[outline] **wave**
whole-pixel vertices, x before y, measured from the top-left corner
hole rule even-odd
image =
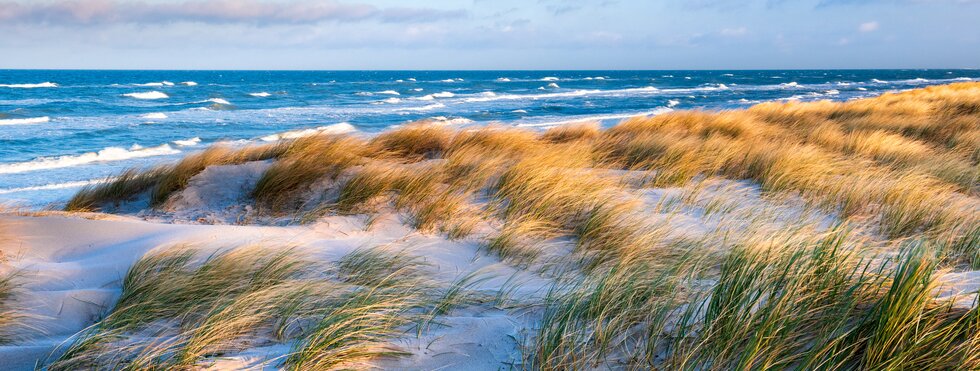
[[[377,94],[392,95],[396,95],[394,96],[402,95],[396,91],[392,90],[387,90],[385,91],[377,92]]]
[[[680,101],[676,100],[669,100],[667,104],[668,109],[669,108],[674,107],[680,104]]]
[[[450,92],[439,92],[441,93],[437,93],[426,95],[421,97],[413,98],[413,99],[426,101],[433,100],[436,98],[451,98],[455,96],[455,94]]]
[[[683,89],[668,89],[662,90],[652,87],[619,89],[609,90],[578,90],[566,92],[537,94],[497,94],[493,96],[485,96],[464,98],[463,102],[487,102],[501,100],[547,99],[554,98],[577,97],[595,95],[611,95],[641,93],[674,92],[680,92],[704,90],[719,90],[715,87],[705,88]]]
[[[650,111],[634,113],[613,114],[588,116],[572,118],[558,121],[553,121],[534,123],[517,124],[518,127],[534,127],[545,128],[575,123],[591,122],[600,121],[631,118],[636,117],[649,117],[671,112],[675,110],[665,107]]]
[[[389,98],[382,101],[383,103],[394,104],[400,103],[402,100],[399,98],[391,97],[393,98]]]
[[[545,77],[541,79],[539,80],[541,81],[557,81],[561,80],[557,77]]]
[[[162,92],[156,91],[152,91],[148,92],[140,92],[123,94],[123,96],[129,97],[137,99],[146,100],[165,99],[170,97],[168,95]]]
[[[475,122],[473,120],[465,118],[448,118],[444,116],[434,116],[436,117],[431,117],[427,119],[428,122],[440,125],[450,126],[451,125],[462,125],[471,123]]]
[[[195,137],[189,139],[183,140],[179,140],[173,141],[174,144],[178,146],[193,146],[197,145],[201,142],[201,138],[199,137]]]
[[[447,106],[441,103],[434,103],[436,104],[432,104],[420,107],[411,107],[399,108],[398,111],[428,111],[441,108],[445,108]]]
[[[453,83],[458,81],[454,79],[443,79],[445,80],[440,80],[440,82],[449,83]]]
[[[159,113],[150,113],[139,116],[144,119],[167,119],[168,117],[166,114],[157,112]]]
[[[36,191],[55,190],[77,188],[101,183],[111,181],[116,178],[102,178],[98,179],[50,184],[35,186],[16,188],[0,189],[0,195],[24,192]]]
[[[197,86],[198,84],[197,82],[191,81],[184,81],[186,82],[181,82],[182,85],[189,86]]]
[[[220,98],[212,98],[205,101],[203,102],[209,102],[221,105],[232,105],[232,103],[224,99]]]
[[[59,86],[58,84],[51,82],[42,82],[44,83],[30,84],[0,84],[0,87],[9,88],[24,88],[28,89],[33,88],[54,88]]]
[[[46,123],[50,121],[50,117],[46,116],[42,116],[44,117],[39,117],[19,119],[0,119],[0,126],[25,125],[38,124],[42,123]]]
[[[508,78],[502,77],[495,80],[498,82],[511,82],[512,80]]]
[[[551,83],[546,86],[549,88],[559,88],[561,87],[557,84],[555,83]]]
[[[267,97],[271,96],[271,94],[267,92],[258,92],[254,93],[250,93],[249,95],[255,97]]]
[[[131,149],[116,147],[108,147],[97,152],[90,152],[79,155],[69,155],[50,157],[40,157],[30,161],[18,163],[0,164],[0,174],[8,174],[69,167],[99,162],[109,162],[148,157],[168,155],[180,153],[181,151],[174,149],[167,144],[146,148],[134,145]]]
[[[798,83],[794,81],[795,82],[784,83],[779,85],[780,87],[785,88],[802,88],[803,86]]]
[[[154,82],[139,84],[133,84],[134,86],[149,87],[173,86],[176,85],[172,82],[167,81],[164,81],[160,82]]]
[[[877,79],[872,79],[871,81],[872,83],[881,84],[885,84],[889,82]]]
[[[260,140],[268,142],[299,138],[308,136],[326,134],[340,134],[358,131],[355,127],[346,122],[314,128],[289,131],[265,136],[260,138]]]

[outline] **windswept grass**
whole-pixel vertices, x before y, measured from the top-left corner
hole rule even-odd
[[[118,176],[101,183],[84,187],[69,200],[65,207],[65,211],[95,211],[107,206],[115,206],[123,202],[131,200],[148,191],[150,203],[154,207],[163,205],[172,194],[185,188],[191,178],[210,166],[235,164],[272,159],[278,157],[284,148],[281,144],[268,145],[239,148],[232,148],[219,145],[191,155],[172,165],[165,165],[142,171],[131,169],[125,171]]]

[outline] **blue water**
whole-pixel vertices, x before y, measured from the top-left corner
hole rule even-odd
[[[437,118],[456,124],[476,125],[489,123],[542,128],[569,121],[598,120],[610,126],[625,116],[655,114],[675,109],[721,109],[746,107],[759,102],[784,99],[811,100],[847,100],[928,85],[980,79],[980,70],[642,71],[288,71],[76,71],[0,70],[0,203],[42,206],[63,201],[82,185],[132,167],[143,167],[174,159],[214,143],[224,141],[259,142],[276,140],[276,134],[326,127],[336,131],[353,129],[370,134],[414,120]]]

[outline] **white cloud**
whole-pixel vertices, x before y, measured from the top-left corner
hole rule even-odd
[[[720,33],[722,36],[733,37],[745,36],[748,32],[748,28],[744,27],[730,28],[721,29]]]
[[[859,25],[858,30],[861,32],[873,32],[879,29],[880,24],[876,21],[868,21],[870,22],[866,22]]]
[[[323,1],[297,0],[282,2],[272,2],[256,0],[190,0],[166,3],[139,1],[107,0],[54,0],[56,1],[24,3],[7,1],[0,1],[0,22],[20,23],[93,24],[188,22],[213,23],[295,24],[314,23],[329,21],[346,22],[373,19],[385,22],[402,22],[425,21],[464,16],[465,12],[461,10],[443,10],[427,8],[411,8],[405,7],[383,8],[361,3],[348,3],[332,0]]]

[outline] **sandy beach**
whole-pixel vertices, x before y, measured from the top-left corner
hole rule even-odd
[[[260,146],[211,148],[170,165],[86,187],[61,211],[9,210],[0,215],[0,272],[3,282],[0,360],[10,370],[99,368],[274,369],[362,368],[436,370],[830,367],[980,367],[977,294],[980,287],[978,168],[980,83],[960,83],[847,102],[765,103],[746,110],[718,112],[685,111],[626,120],[607,130],[592,124],[572,124],[539,131],[494,126],[459,128],[432,122],[415,123],[374,136],[313,132]]]

